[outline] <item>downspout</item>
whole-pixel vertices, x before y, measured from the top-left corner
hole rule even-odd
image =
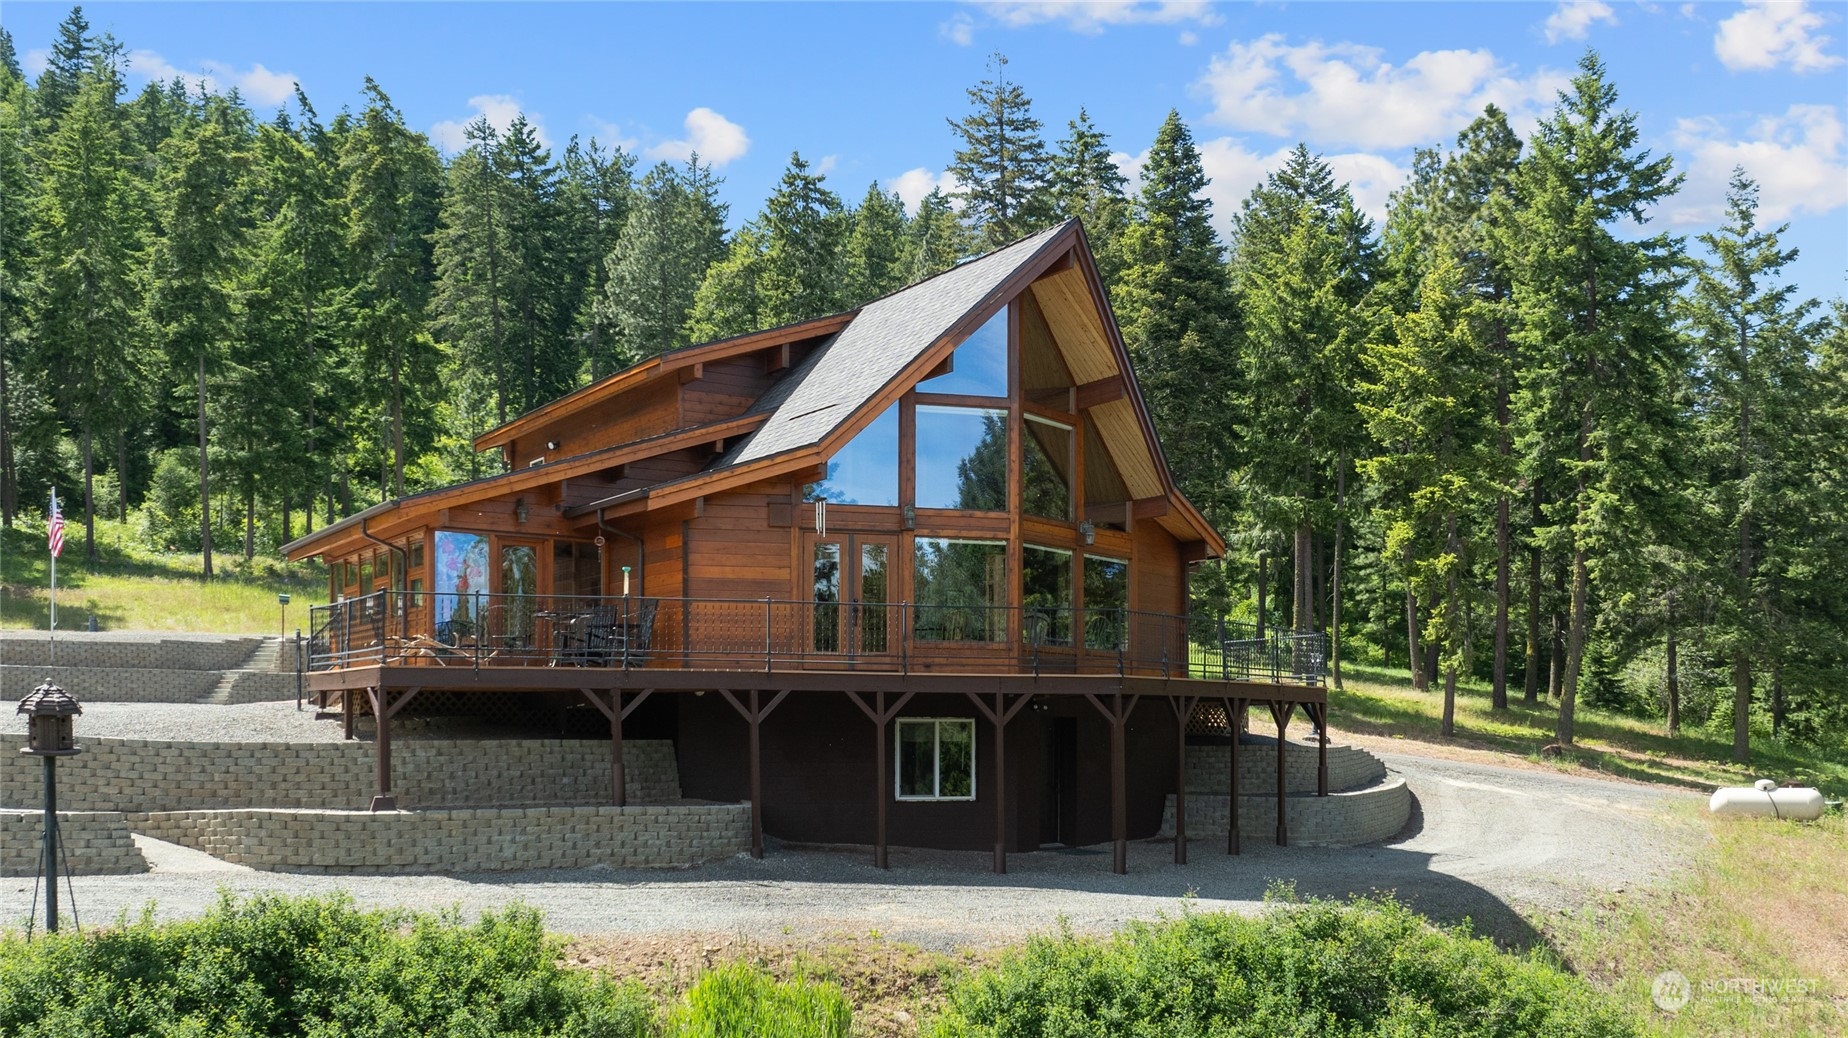
[[[369,533],[366,518],[362,518],[359,525],[359,531],[364,538],[377,544],[398,555],[401,569],[408,582],[408,554],[404,548],[385,541]],[[408,609],[401,608],[404,603],[400,602],[401,631],[399,637],[408,638]],[[389,594],[393,591],[389,586],[389,573],[387,580],[388,606],[389,611]]]
[[[602,531],[623,537],[634,542],[637,548],[637,566],[636,597],[645,597],[645,546],[643,540],[618,528],[608,525],[604,520],[604,510],[599,508],[596,518],[597,527]]]

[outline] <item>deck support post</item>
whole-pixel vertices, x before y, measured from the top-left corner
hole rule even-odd
[[[1198,697],[1168,697],[1168,702],[1175,715],[1177,724],[1177,774],[1175,809],[1175,839],[1174,864],[1187,865],[1186,806],[1186,738],[1188,725],[1198,701]]]
[[[653,689],[642,689],[626,706],[623,702],[623,689],[610,690],[608,703],[592,688],[579,688],[579,693],[609,720],[611,736],[611,789],[612,805],[619,807],[626,806],[626,776],[622,722],[652,694]]]
[[[1027,695],[1019,695],[1010,707],[1006,702],[1006,694],[998,691],[993,694],[992,708],[974,692],[964,693],[992,725],[994,734],[995,775],[993,783],[995,804],[995,821],[993,871],[998,874],[1007,873],[1006,829],[1006,784],[1005,727],[1032,698]]]
[[[1140,699],[1140,695],[1132,696],[1126,708],[1120,690],[1111,694],[1111,703],[1107,708],[1096,694],[1086,693],[1086,697],[1111,725],[1111,809],[1113,852],[1113,873],[1121,875],[1127,873],[1126,768],[1126,721]]]
[[[747,694],[748,708],[739,702],[731,691],[721,689],[720,693],[747,722],[749,730],[748,742],[750,798],[752,827],[751,856],[756,859],[764,858],[764,841],[762,819],[762,788],[760,735],[761,723],[790,693],[790,689],[782,689],[766,704],[761,704],[759,690],[751,689]]]
[[[887,766],[887,726],[905,706],[915,693],[906,692],[888,709],[885,690],[875,692],[875,705],[869,708],[857,692],[848,691],[848,697],[875,725],[875,788],[876,808],[875,817],[874,860],[875,868],[888,869],[887,836],[888,806],[890,799],[887,792],[890,776]]]
[[[1277,811],[1276,844],[1280,846],[1288,846],[1286,809],[1287,801],[1286,772],[1286,730],[1295,709],[1296,703],[1281,703],[1272,699],[1268,705],[1277,726],[1276,759],[1276,779]]]
[[[1324,797],[1329,796],[1329,785],[1327,755],[1328,744],[1327,717],[1327,703],[1314,705],[1313,711],[1318,737],[1318,777],[1317,796]]]
[[[344,740],[352,741],[355,737],[356,714],[354,701],[352,696],[353,690],[349,688],[341,690],[341,696]]]
[[[1231,740],[1229,747],[1229,793],[1227,855],[1236,855],[1240,854],[1240,750],[1242,739],[1241,723],[1248,708],[1247,701],[1239,698],[1229,698],[1224,701]]]
[[[372,799],[369,810],[376,812],[397,810],[397,806],[392,786],[392,770],[390,728],[390,719],[414,698],[420,690],[417,686],[407,690],[393,703],[389,690],[372,686],[367,691],[376,721],[375,757],[376,761],[377,792]]]

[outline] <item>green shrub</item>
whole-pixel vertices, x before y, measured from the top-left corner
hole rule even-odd
[[[562,966],[535,910],[518,906],[465,927],[454,918],[396,911],[361,912],[345,897],[295,899],[261,894],[241,902],[227,896],[202,919],[155,926],[150,917],[107,931],[0,939],[0,1034],[22,1038],[128,1038],[206,1035],[236,1038],[443,1035],[459,1038],[516,1038],[541,1035],[640,1038],[652,1034],[653,1003],[641,988]]]
[[[687,991],[684,1001],[670,1013],[666,1032],[669,1038],[848,1038],[851,1024],[851,1006],[838,986],[800,977],[783,983],[759,969],[743,963],[730,963],[706,973]]]
[[[1635,1033],[1624,1017],[1577,979],[1535,956],[1507,954],[1465,932],[1434,929],[1412,911],[1388,899],[1275,907],[1260,918],[1195,913],[1157,924],[1136,924],[1107,940],[1080,939],[1069,934],[1032,940],[1025,949],[955,985],[932,1033],[938,1038],[1233,1038],[1237,1036],[1558,1036],[1627,1036]]]

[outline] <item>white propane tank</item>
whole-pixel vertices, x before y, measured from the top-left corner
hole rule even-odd
[[[1710,799],[1710,813],[1717,815],[1768,817],[1811,821],[1821,818],[1825,811],[1825,801],[1820,791],[1812,787],[1778,787],[1769,780],[1760,780],[1754,787],[1725,787],[1717,789]]]

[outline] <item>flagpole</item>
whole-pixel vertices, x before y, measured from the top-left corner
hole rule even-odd
[[[59,546],[55,542],[59,532],[57,528],[61,521],[54,487],[51,491],[48,524],[52,532],[47,544],[50,558],[49,650],[51,667],[56,667],[56,567]]]

